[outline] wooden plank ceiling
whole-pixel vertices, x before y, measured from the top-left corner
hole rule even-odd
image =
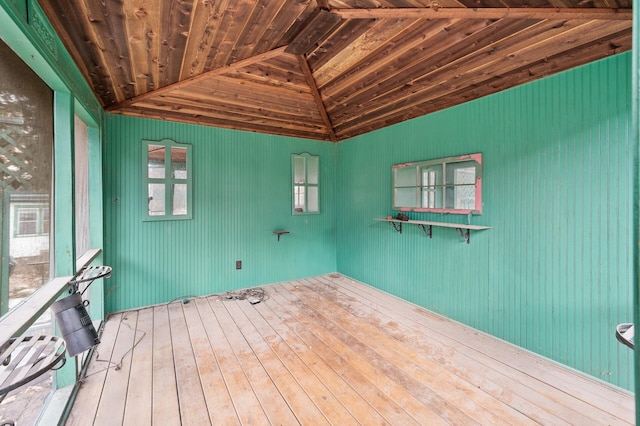
[[[410,119],[631,49],[631,0],[179,0],[119,0],[99,1],[71,0],[40,0],[40,3],[99,99],[108,112],[257,132],[323,140],[339,141]]]

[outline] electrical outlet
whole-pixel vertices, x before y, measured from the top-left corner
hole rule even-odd
[[[237,260],[236,263],[236,270],[241,270],[242,268],[242,262],[241,260]]]

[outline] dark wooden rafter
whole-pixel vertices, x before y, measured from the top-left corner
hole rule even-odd
[[[594,8],[533,8],[529,7],[511,8],[494,8],[440,7],[431,7],[429,8],[381,8],[359,9],[331,9],[330,12],[339,16],[343,19],[502,19],[506,18],[519,19],[550,19],[565,20],[569,19],[592,20],[632,20],[632,9]]]
[[[202,74],[165,86],[154,91],[143,94],[126,100],[110,107],[106,111],[114,112],[120,109],[128,107],[136,103],[187,86],[210,78],[222,74],[238,69],[281,55],[287,46],[283,46],[260,55],[257,55],[230,65],[218,68]]]
[[[331,141],[336,143],[338,140],[333,128],[330,118],[327,112],[323,101],[312,74],[312,72],[304,56],[300,55],[298,57],[301,69],[311,90],[314,99],[318,107],[319,112],[327,128],[327,132]]]

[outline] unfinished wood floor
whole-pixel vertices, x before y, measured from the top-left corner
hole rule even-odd
[[[253,306],[246,300],[224,300],[214,296],[113,315],[109,318],[67,423],[71,425],[157,424],[178,425],[230,424],[273,425],[348,425],[525,424],[574,425],[603,424],[634,424],[634,396],[611,388],[458,323],[443,318],[346,277],[333,278],[329,275],[263,287],[269,298]]]

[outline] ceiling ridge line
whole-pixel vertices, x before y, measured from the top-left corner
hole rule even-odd
[[[319,112],[327,128],[328,134],[332,142],[338,142],[338,139],[333,128],[331,121],[317,86],[311,70],[304,55],[298,55],[298,58],[302,72],[311,90],[314,99],[318,107]]]
[[[285,45],[262,54],[256,55],[234,63],[208,71],[184,80],[179,81],[157,89],[128,99],[108,107],[104,109],[109,112],[115,112],[120,109],[129,107],[138,102],[187,86],[209,78],[218,75],[262,61],[270,59],[283,54],[287,46]]]

